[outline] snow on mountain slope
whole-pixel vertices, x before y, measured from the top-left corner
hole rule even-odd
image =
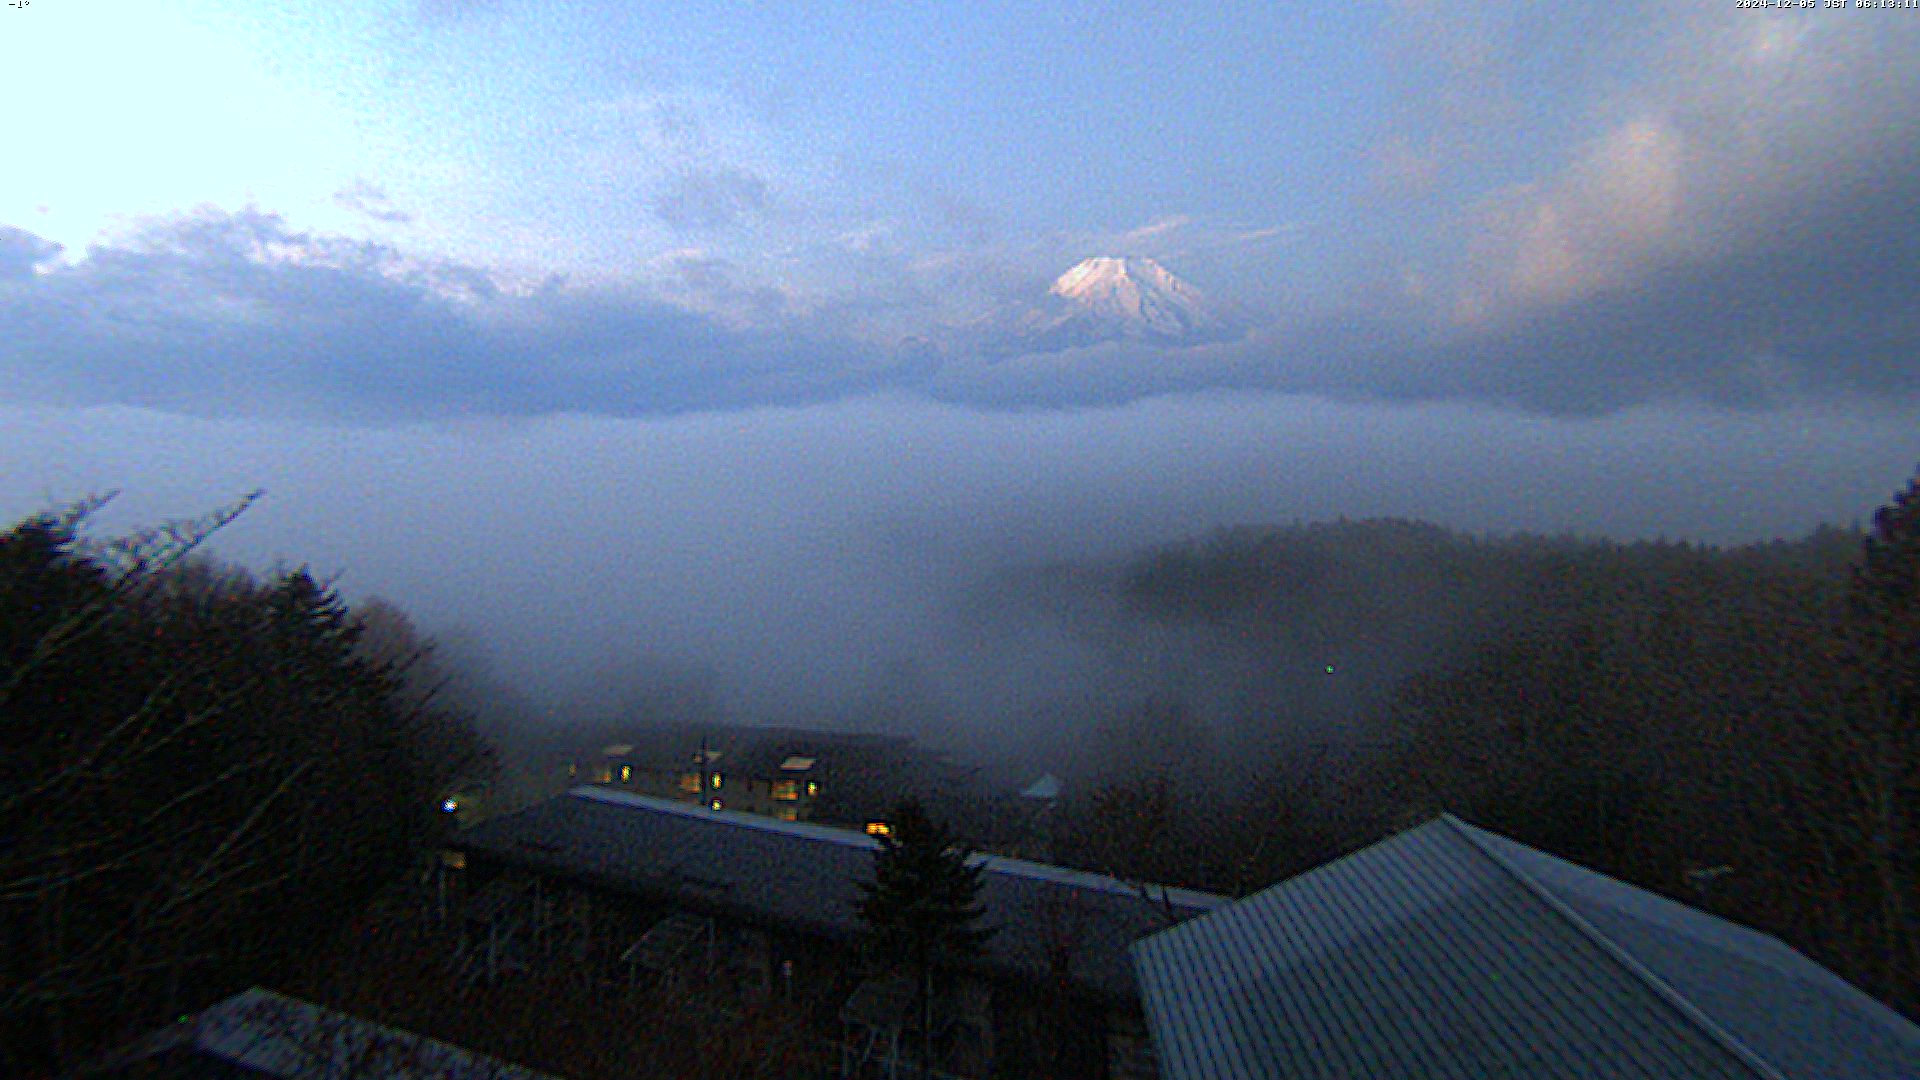
[[[1232,321],[1214,307],[1200,292],[1149,258],[1094,257],[1084,260],[1059,277],[1050,288],[1046,306],[1028,313],[1020,332],[1035,349],[1056,349],[1115,339],[1142,340],[1170,346],[1220,340],[1236,333]]]

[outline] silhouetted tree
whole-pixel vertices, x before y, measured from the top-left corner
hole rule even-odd
[[[879,837],[871,880],[858,883],[863,895],[857,907],[867,927],[869,946],[876,955],[893,966],[906,968],[915,976],[917,1009],[920,1019],[922,1076],[930,1071],[932,1050],[931,1011],[935,968],[979,954],[994,930],[977,925],[985,910],[979,899],[985,869],[970,859],[973,853],[940,823],[930,818],[918,802],[908,800],[895,808],[889,820],[890,832]]]
[[[277,970],[400,873],[433,837],[441,775],[428,766],[437,755],[486,756],[455,721],[406,698],[391,670],[356,653],[359,628],[338,596],[300,570],[267,584],[187,558],[201,542],[244,509],[249,499],[207,517],[102,543],[75,535],[98,499],[0,532],[0,1073],[64,1072],[106,1042]]]
[[[1871,877],[1875,945],[1884,961],[1884,987],[1910,1009],[1920,1007],[1920,841],[1920,480],[1919,476],[1877,513],[1850,581],[1838,651],[1848,682],[1847,704],[1835,721],[1832,763],[1839,767]]]

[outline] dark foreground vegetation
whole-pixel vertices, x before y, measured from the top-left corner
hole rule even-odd
[[[1073,617],[1092,597],[1160,635],[1159,662],[1189,674],[1132,697],[1065,708],[1057,747],[1033,738],[1022,759],[1076,762],[1049,830],[1053,859],[1110,873],[1234,894],[1252,892],[1441,811],[1776,934],[1914,1017],[1920,1006],[1920,484],[1877,513],[1868,532],[1824,528],[1803,540],[1732,549],[1533,538],[1475,539],[1413,522],[1368,522],[1235,531],[1107,568],[1035,571],[1020,591]],[[791,1015],[731,1014],[697,1028],[698,997],[610,1002],[551,970],[519,989],[459,984],[421,911],[432,901],[427,868],[449,823],[440,801],[491,776],[495,755],[462,713],[441,705],[424,644],[398,609],[374,599],[352,611],[303,569],[257,578],[192,556],[199,542],[245,507],[110,544],[80,540],[89,505],[25,521],[0,537],[0,1075],[66,1075],[103,1048],[250,984],[263,983],[574,1076],[613,1075],[645,1057],[664,1075],[748,1075],[794,1045]],[[1140,642],[1095,619],[1089,634],[1125,653]],[[748,1063],[701,1049],[723,1045],[758,1056]]]
[[[490,767],[489,752],[459,717],[438,710],[405,676],[416,645],[397,610],[377,604],[358,618],[303,569],[261,580],[187,557],[202,540],[245,506],[104,546],[79,543],[75,531],[97,503],[23,522],[0,537],[0,1075],[31,1076],[69,1071],[103,1047],[253,982],[268,981],[308,960],[322,941],[404,872],[443,827],[438,799]]]

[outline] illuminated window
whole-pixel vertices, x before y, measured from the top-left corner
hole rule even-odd
[[[780,820],[789,822],[793,822],[797,821],[797,810],[792,807],[781,807],[775,809],[775,816]]]
[[[684,793],[697,794],[701,791],[700,780],[698,773],[687,773],[680,776],[679,787]]]
[[[865,827],[866,834],[873,836],[892,836],[892,830],[889,824],[883,821],[869,821]]]
[[[715,811],[719,811],[723,809],[723,803],[721,799],[716,798],[710,801],[710,808]]]
[[[622,783],[628,783],[631,779],[632,770],[630,765],[622,765],[620,769],[620,778]]]
[[[820,790],[820,786],[818,782],[810,781],[806,785],[806,794],[810,797],[817,796]]]
[[[796,801],[799,797],[799,782],[791,780],[772,781],[770,793],[773,799],[781,801]]]
[[[713,773],[710,777],[710,787],[716,791],[721,788],[723,779],[722,774],[718,773]]]

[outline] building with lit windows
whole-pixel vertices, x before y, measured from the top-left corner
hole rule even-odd
[[[802,1006],[845,1076],[917,1076],[917,1013],[911,988],[862,960],[858,882],[871,878],[876,841],[863,830],[799,823],[587,784],[539,805],[488,820],[455,836],[451,911],[464,925],[466,970],[477,979],[525,965],[578,964],[615,986],[672,979],[751,996],[777,993]],[[1129,945],[1142,937],[1224,906],[1227,898],[1182,889],[1148,886],[1026,860],[983,855],[982,924],[995,929],[982,955],[938,974],[933,1022],[936,1075],[953,1077],[1020,1076],[1145,1078],[1155,1075]]]
[[[957,772],[903,736],[722,725],[633,727],[621,741],[574,765],[574,779],[651,797],[689,803],[716,809],[758,814],[786,821],[815,821],[859,827],[884,817],[885,810],[910,793],[949,790],[963,779]]]

